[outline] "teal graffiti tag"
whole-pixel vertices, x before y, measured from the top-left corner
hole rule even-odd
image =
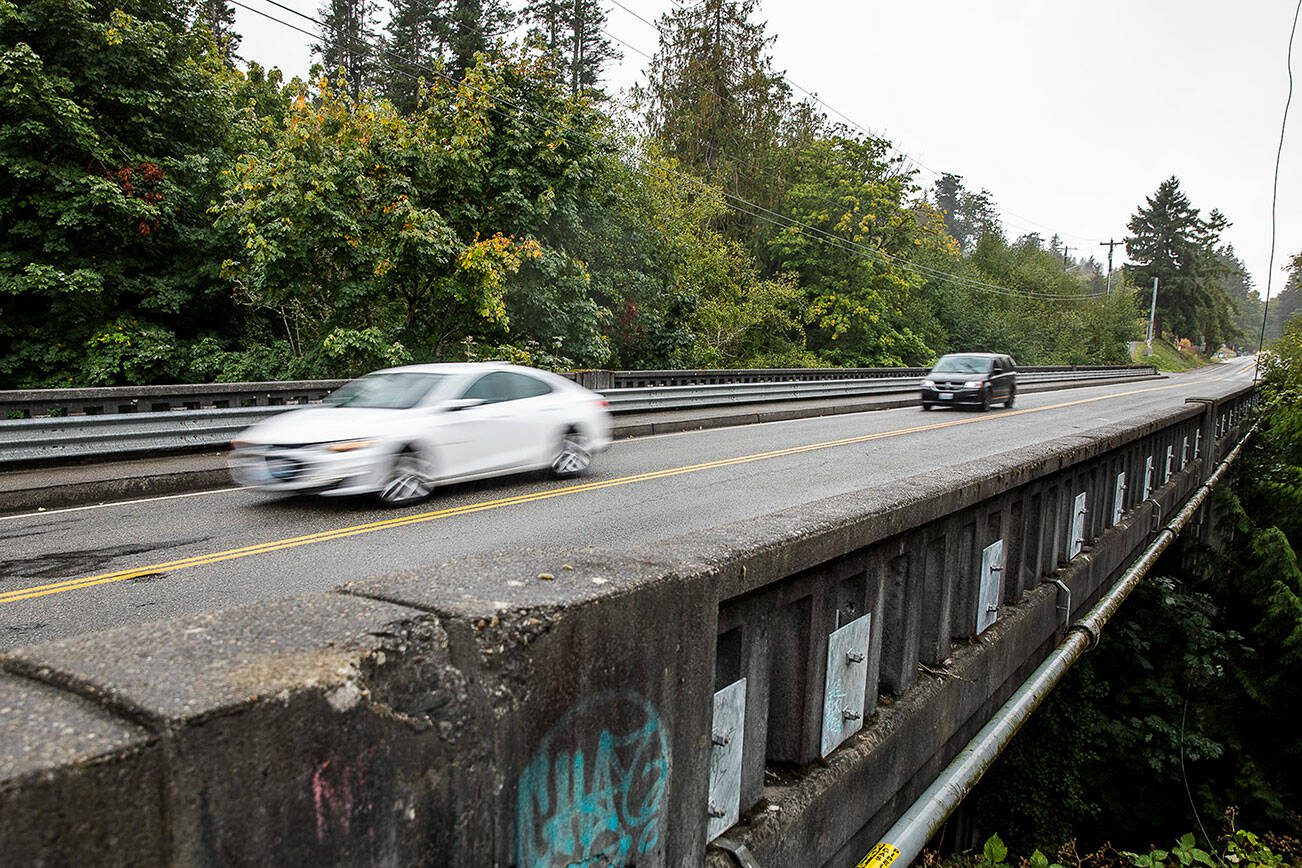
[[[634,693],[604,693],[583,701],[558,721],[544,738],[519,778],[517,797],[517,863],[524,868],[550,868],[554,866],[585,866],[611,868],[647,863],[658,849],[663,818],[661,810],[670,768],[668,735],[651,703]]]

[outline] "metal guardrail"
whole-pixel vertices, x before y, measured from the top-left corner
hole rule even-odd
[[[149,412],[120,413],[0,420],[0,467],[102,458],[109,459],[223,446],[246,427],[270,415],[293,408],[290,402],[271,405]],[[918,376],[800,382],[748,383],[606,389],[602,393],[615,413],[663,410],[916,392],[923,377]],[[1019,371],[1019,382],[1027,383],[1151,376],[1156,372],[1152,367],[1110,368]],[[304,384],[294,384],[299,395],[310,395],[323,389],[307,390]]]
[[[603,391],[613,412],[630,412],[807,399],[846,397],[912,392],[919,390],[927,369],[922,369],[920,374],[872,379],[830,380],[807,382],[736,383],[712,385],[660,386],[637,388],[619,388]],[[1019,383],[1034,383],[1073,380],[1110,379],[1120,376],[1153,376],[1154,369],[1145,367],[1138,370],[1096,369],[1055,372],[1023,369],[1018,372]]]
[[[128,414],[261,407],[278,407],[319,402],[347,380],[322,380],[160,385],[129,387],[99,387],[0,391],[0,419]]]
[[[164,385],[129,387],[95,387],[64,389],[0,390],[0,420],[42,417],[64,417],[300,405],[318,402],[347,381],[339,380]],[[632,371],[590,370],[571,372],[566,376],[595,391],[657,387],[792,383],[801,382],[919,378],[928,372],[926,368],[796,368],[792,369],[729,369]],[[1082,371],[1153,372],[1152,366],[1035,366],[1018,369],[1021,375]]]

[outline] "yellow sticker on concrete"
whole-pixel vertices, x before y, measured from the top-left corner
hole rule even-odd
[[[855,868],[887,868],[900,856],[900,850],[889,844],[882,842],[873,847],[865,857],[858,864]]]

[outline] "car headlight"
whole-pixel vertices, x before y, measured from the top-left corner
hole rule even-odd
[[[966,387],[971,388],[978,388],[984,386],[984,381],[980,379],[976,379],[974,380],[968,380],[965,384]]]
[[[367,448],[376,444],[378,441],[371,439],[364,439],[325,444],[323,448],[332,452],[344,452]]]
[[[935,382],[930,379],[924,379],[921,384],[923,388],[935,388]]]

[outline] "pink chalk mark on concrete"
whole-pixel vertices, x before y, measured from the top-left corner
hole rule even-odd
[[[338,763],[335,758],[326,759],[318,765],[312,776],[312,789],[317,838],[320,843],[335,829],[340,829],[346,834],[350,833],[356,802],[356,796],[365,793],[367,769],[374,747],[363,752],[354,763]],[[360,807],[370,810],[371,805],[369,801]]]

